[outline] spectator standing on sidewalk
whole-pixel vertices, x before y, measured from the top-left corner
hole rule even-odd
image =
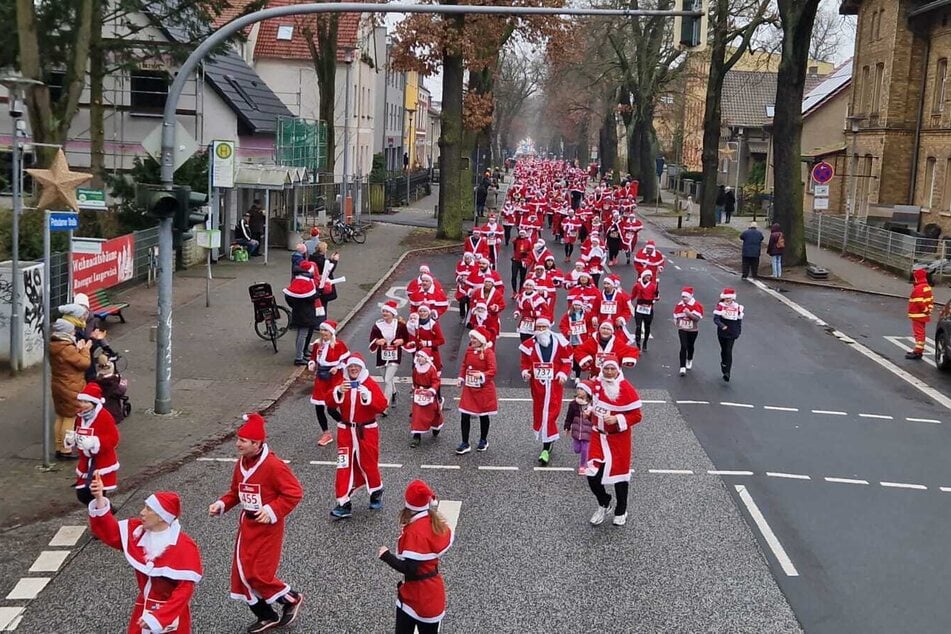
[[[51,389],[54,408],[56,415],[54,432],[55,442],[55,456],[57,460],[72,460],[77,458],[65,444],[66,432],[72,429],[78,410],[77,396],[85,386],[85,372],[91,363],[89,355],[90,340],[77,343],[75,336],[75,325],[63,319],[59,319],[52,325],[50,341]]]
[[[312,262],[304,260],[296,267],[297,271],[288,287],[284,288],[285,301],[291,309],[290,327],[297,329],[295,356],[294,364],[298,366],[307,365],[308,361],[306,357],[311,339],[315,330],[320,324],[323,318],[318,318],[317,311],[317,293],[315,283],[313,278],[315,266]]]
[[[263,239],[265,231],[266,218],[265,211],[259,200],[254,200],[247,213],[250,214],[249,224],[251,232],[252,238],[260,243]]]
[[[725,214],[725,220],[728,225],[736,209],[736,195],[731,187],[726,187],[724,191],[724,205],[723,209]]]
[[[765,236],[758,230],[757,222],[751,221],[748,229],[739,236],[742,243],[742,279],[749,277],[758,278],[759,261],[761,253],[761,246]]]
[[[715,220],[716,224],[722,224],[723,216],[726,202],[726,193],[724,185],[719,185],[718,188],[715,203]]]
[[[717,327],[717,334],[721,352],[721,369],[723,381],[729,382],[731,377],[731,371],[733,359],[733,349],[736,339],[740,337],[744,312],[744,307],[736,302],[736,291],[731,288],[725,288],[720,295],[720,300],[714,311],[714,322]]]
[[[916,269],[913,273],[914,285],[909,300],[907,314],[912,323],[913,333],[915,342],[914,349],[906,354],[905,359],[922,360],[926,339],[926,326],[930,320],[934,302],[932,289],[927,278],[927,271],[923,269]]]
[[[779,279],[782,275],[782,262],[785,246],[785,238],[779,223],[774,223],[771,228],[771,232],[767,246],[767,254],[771,257],[772,276]]]

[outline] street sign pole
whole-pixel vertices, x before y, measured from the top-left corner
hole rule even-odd
[[[50,405],[51,393],[50,340],[51,328],[51,290],[52,286],[50,272],[51,246],[50,213],[47,209],[44,213],[43,244],[46,282],[44,296],[43,330],[44,334],[44,354],[42,382],[42,459],[44,468],[50,468],[51,422],[51,409]]]
[[[157,280],[158,312],[156,362],[156,392],[153,410],[155,414],[165,415],[171,413],[171,385],[172,365],[171,361],[172,299],[172,278],[174,262],[173,254],[172,217],[162,217],[159,226],[159,250]]]

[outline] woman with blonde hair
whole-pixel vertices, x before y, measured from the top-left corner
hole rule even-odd
[[[77,396],[86,386],[85,373],[91,362],[90,352],[91,340],[77,342],[75,335],[76,324],[64,319],[56,319],[51,328],[49,350],[50,356],[52,400],[56,416],[54,432],[55,446],[55,457],[59,460],[72,460],[78,458],[65,443],[66,432],[72,429],[79,410]]]
[[[412,634],[415,630],[422,634],[437,634],[446,609],[446,596],[444,580],[438,568],[440,558],[452,545],[453,533],[446,521],[438,512],[438,500],[432,489],[423,480],[414,480],[409,483],[405,492],[405,506],[401,511],[399,519],[401,530],[395,554],[384,546],[379,549],[379,558],[405,577],[398,587],[395,634]]]

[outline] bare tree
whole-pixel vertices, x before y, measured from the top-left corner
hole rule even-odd
[[[524,51],[512,50],[513,47],[508,47],[501,52],[493,92],[495,99],[493,129],[494,133],[493,146],[493,160],[498,163],[504,148],[511,145],[511,134],[512,124],[525,108],[527,101],[540,90],[544,77],[544,70],[538,57],[526,55]]]
[[[844,26],[842,17],[830,9],[820,9],[817,14],[812,32],[809,52],[809,56],[812,61],[827,62],[833,62],[842,43]]]

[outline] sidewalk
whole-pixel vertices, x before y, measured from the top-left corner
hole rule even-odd
[[[710,260],[737,271],[741,268],[741,245],[739,234],[748,227],[752,217],[734,216],[730,224],[704,230],[699,228],[699,215],[695,212],[688,221],[685,216],[682,229],[677,228],[678,216],[663,206],[656,210],[652,204],[643,204],[639,209],[640,217],[669,236],[673,240],[698,253],[705,259]],[[784,268],[782,281],[835,288],[839,288],[906,297],[910,289],[910,283],[904,278],[828,249],[821,249],[807,242],[806,250],[809,263],[827,269],[830,273],[829,280],[813,280],[806,275],[804,267]],[[771,273],[764,240],[764,253],[760,261],[760,275],[767,278]],[[664,191],[662,197],[663,203],[672,207],[673,193]],[[768,239],[768,227],[764,226],[765,220],[758,219],[759,228]]]
[[[439,200],[439,184],[433,184],[432,193],[407,206],[397,208],[397,212],[393,214],[377,214],[373,217],[381,222],[418,227],[431,228],[437,228],[436,210]],[[511,182],[511,177],[509,182],[499,183],[499,209],[504,200]],[[468,213],[463,221],[463,232],[471,231],[473,225],[471,213],[471,206],[468,206]],[[484,224],[485,217],[480,219],[479,224]]]
[[[223,260],[214,266],[210,308],[205,307],[205,267],[198,267],[176,274],[174,282],[172,396],[175,415],[166,417],[147,414],[154,402],[155,344],[149,341],[151,327],[156,323],[156,288],[134,287],[119,296],[131,306],[125,313],[127,324],[109,323],[109,342],[127,364],[122,373],[128,380],[133,413],[120,427],[120,490],[158,470],[177,463],[202,446],[215,443],[233,431],[236,419],[243,413],[279,397],[294,374],[294,330],[290,330],[279,342],[279,354],[273,354],[270,341],[260,340],[253,331],[253,314],[246,287],[256,282],[270,282],[280,304],[284,305],[281,292],[290,276],[290,252],[275,247],[268,267],[257,257],[244,264]],[[41,472],[41,373],[37,368],[14,379],[5,379],[0,386],[0,401],[3,405],[3,446],[0,451],[5,467],[0,476],[0,528],[76,508],[77,503],[70,487],[75,462],[55,463],[53,472]],[[406,227],[380,225],[370,229],[365,245],[348,244],[330,249],[341,251],[339,273],[348,279],[338,287],[339,298],[329,306],[331,318],[339,320],[344,317],[407,249],[401,242],[412,230]]]

